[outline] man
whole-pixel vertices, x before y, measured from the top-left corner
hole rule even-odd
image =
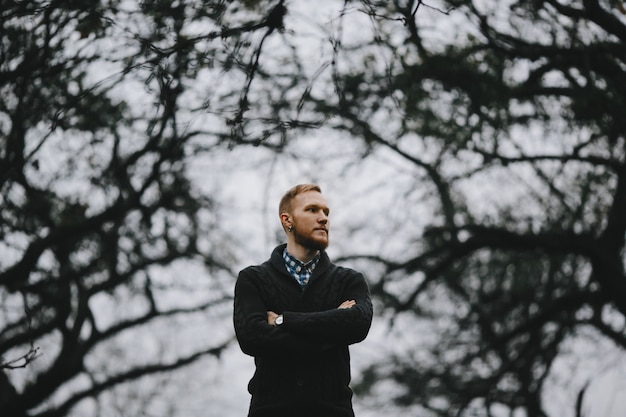
[[[329,207],[318,185],[302,184],[291,188],[280,201],[279,216],[287,237],[287,243],[277,247],[265,263],[243,269],[240,273],[235,288],[234,311],[234,323],[236,335],[243,352],[255,358],[256,371],[248,386],[251,397],[248,417],[354,417],[350,384],[350,359],[348,345],[364,340],[369,330],[373,311],[368,288],[362,273],[332,264],[325,251],[329,241]]]

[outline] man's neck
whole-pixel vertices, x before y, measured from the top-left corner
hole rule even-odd
[[[287,251],[289,254],[305,264],[312,260],[319,252],[319,250],[315,249],[308,248],[298,245],[294,243],[288,242],[287,245]]]

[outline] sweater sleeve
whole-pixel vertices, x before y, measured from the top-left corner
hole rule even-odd
[[[267,308],[264,302],[254,271],[248,268],[241,271],[235,285],[234,308],[233,318],[236,337],[243,352],[251,356],[277,356],[310,354],[322,352],[331,346],[321,341],[306,340],[307,339],[287,331],[281,326],[270,325],[267,321]]]
[[[369,331],[373,315],[373,309],[368,286],[362,274],[354,272],[348,279],[348,283],[339,296],[341,302],[348,300],[355,300],[356,304],[352,307],[347,309],[335,309],[317,312],[283,312],[284,321],[282,327],[295,334],[305,336],[331,344],[340,344],[347,345],[357,343],[365,339]]]

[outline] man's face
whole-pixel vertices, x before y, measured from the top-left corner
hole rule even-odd
[[[309,249],[322,250],[328,246],[329,240],[329,222],[328,217],[330,210],[323,195],[316,191],[308,191],[297,195],[292,201],[291,210],[291,217],[293,228],[292,232],[296,243]]]

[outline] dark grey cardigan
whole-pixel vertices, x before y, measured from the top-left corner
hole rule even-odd
[[[243,352],[255,358],[256,371],[247,388],[252,396],[248,417],[353,417],[349,351],[348,345],[362,341],[369,331],[373,312],[368,287],[362,274],[351,269],[337,266],[331,263],[325,251],[304,289],[286,270],[282,256],[284,244],[274,249],[269,260],[260,265],[247,267],[240,272],[235,288],[234,311],[234,323],[236,335]],[[267,310],[283,315],[284,321],[279,327],[267,324]],[[357,305],[348,309],[336,309],[345,300],[355,300]]]

